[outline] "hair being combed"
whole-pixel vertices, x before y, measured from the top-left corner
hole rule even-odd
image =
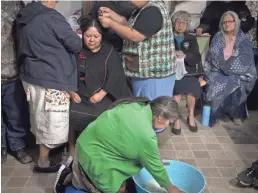
[[[174,120],[180,118],[179,107],[177,102],[172,99],[174,98],[166,96],[162,96],[157,98],[152,101],[148,100],[148,98],[144,97],[131,97],[125,98],[118,100],[111,105],[108,109],[109,110],[114,108],[119,105],[123,104],[138,103],[142,103],[145,105],[151,104],[150,105],[152,110],[153,116],[157,116],[156,117],[160,116],[167,120]]]

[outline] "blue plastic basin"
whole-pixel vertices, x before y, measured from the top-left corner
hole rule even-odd
[[[163,162],[168,173],[171,183],[176,186],[182,190],[186,193],[200,193],[204,190],[206,182],[204,175],[198,170],[192,166],[188,164],[182,162],[170,160],[163,160]],[[143,188],[152,181],[153,181],[153,178],[148,171],[144,168],[137,174],[137,175],[133,177],[134,183],[135,181],[137,193],[150,193],[150,192]]]

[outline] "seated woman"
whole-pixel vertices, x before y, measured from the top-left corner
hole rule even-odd
[[[121,60],[118,54],[112,46],[102,41],[102,29],[97,20],[87,17],[84,21],[81,27],[83,32],[82,42],[83,40],[83,48],[80,53],[77,60],[78,68],[78,92],[74,92],[70,93],[73,102],[70,108],[70,137],[69,141],[70,149],[70,153],[73,154],[74,146],[74,130],[79,133],[85,129],[92,121],[104,111],[116,100],[125,97],[132,96],[129,87],[128,87]]]
[[[173,92],[174,98],[179,104],[183,95],[187,95],[188,116],[187,120],[190,132],[197,132],[198,129],[196,123],[195,124],[194,112],[196,100],[200,97],[200,84],[197,77],[190,75],[197,72],[196,66],[201,60],[201,56],[200,56],[198,43],[196,37],[187,33],[188,26],[191,20],[189,12],[183,11],[177,11],[172,17],[172,21],[174,29],[175,39],[175,43],[176,55],[178,59],[184,59],[185,70],[189,73],[187,74],[180,80],[176,80]],[[178,118],[173,124],[171,130],[175,135],[179,135],[181,132],[181,122]]]
[[[220,21],[220,30],[213,38],[206,60],[204,67],[205,75],[205,79],[207,83],[206,92],[206,98],[211,106],[210,126],[212,126],[225,115],[229,116],[229,118],[233,119],[235,124],[241,124],[241,121],[247,116],[246,112],[245,103],[249,94],[252,90],[257,77],[254,60],[253,51],[247,36],[240,30],[240,21],[236,13],[229,10],[228,12],[224,13]]]
[[[68,174],[72,172],[72,182],[74,187],[80,190],[87,190],[91,193],[109,192],[107,193],[125,192],[125,181],[129,178],[135,175],[144,167],[149,171],[156,181],[170,193],[177,193],[182,192],[171,184],[167,173],[159,156],[157,138],[154,128],[165,128],[178,117],[178,104],[170,97],[162,96],[150,102],[145,98],[130,98],[121,100],[114,103],[108,110],[103,113],[81,133],[77,141],[76,148],[76,155],[72,166],[71,160],[61,167],[58,173],[55,188],[56,193],[62,192],[65,183],[69,178]]]

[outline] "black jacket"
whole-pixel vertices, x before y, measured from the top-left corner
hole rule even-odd
[[[204,31],[202,32],[205,33],[210,33],[212,37],[219,31],[219,22],[223,14],[227,11],[233,11],[237,13],[241,22],[241,30],[245,33],[246,33],[253,27],[255,19],[252,16],[247,6],[245,5],[246,1],[233,1],[229,2],[219,1],[212,1],[206,8],[200,21],[200,27],[202,27]]]
[[[81,38],[74,32],[72,30],[70,26],[62,15],[55,10],[36,2],[32,2],[19,12],[17,16],[17,22],[16,27],[17,31],[16,36],[18,45],[17,50],[17,58],[20,66],[21,79],[31,84],[35,84],[44,88],[50,88],[65,91],[73,91],[77,90],[77,67],[74,54],[78,53],[82,46]]]
[[[187,33],[185,33],[184,37],[184,41],[182,42],[180,46],[178,44],[175,38],[175,41],[174,39],[175,45],[175,47],[176,51],[181,50],[186,56],[185,61],[184,59],[186,71],[190,74],[198,72],[197,71],[196,65],[197,67],[199,63],[200,65],[201,60],[201,56],[199,50],[199,46],[196,37]]]
[[[91,10],[90,15],[94,18],[98,18],[98,12],[100,7],[107,7],[109,8],[118,14],[125,17],[127,20],[129,19],[134,8],[133,7],[131,4],[125,1],[95,1]],[[121,52],[123,45],[123,40],[112,30],[108,29],[104,29],[103,39],[107,42],[111,43],[118,52]]]

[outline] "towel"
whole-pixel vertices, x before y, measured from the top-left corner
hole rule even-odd
[[[177,58],[176,61],[176,80],[181,80],[187,72],[185,68],[184,62],[184,58]]]

